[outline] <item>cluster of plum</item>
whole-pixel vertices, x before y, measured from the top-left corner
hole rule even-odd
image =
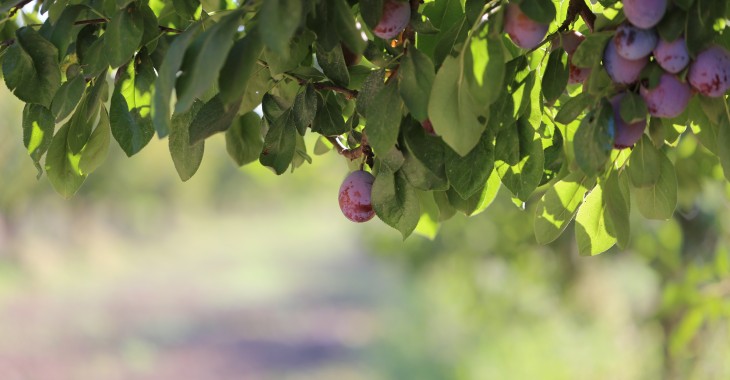
[[[719,46],[713,45],[701,52],[691,61],[685,39],[681,36],[672,41],[663,40],[655,29],[667,12],[668,0],[623,0],[623,10],[627,22],[619,26],[610,40],[605,46],[602,63],[611,80],[625,90],[613,96],[610,101],[614,110],[612,124],[614,129],[615,147],[619,149],[631,147],[641,136],[647,124],[646,118],[628,122],[622,119],[619,111],[621,102],[627,91],[637,90],[647,105],[649,116],[663,118],[675,118],[684,111],[692,96],[697,93],[710,97],[722,97],[730,87],[730,52]],[[533,49],[542,42],[549,26],[532,20],[521,11],[518,5],[509,4],[505,14],[505,30],[515,44],[524,49]],[[572,64],[572,56],[585,37],[575,30],[561,35],[562,46],[567,53],[570,64],[569,84],[585,83],[591,72],[590,68],[578,67]],[[656,64],[663,70],[656,86],[649,86],[648,81],[641,81],[645,68],[650,64]]]
[[[603,67],[619,91],[609,99],[613,109],[613,115],[609,123],[612,128],[615,149],[631,148],[642,136],[647,124],[647,117],[625,121],[620,114],[621,101],[629,91],[637,92],[644,99],[650,117],[673,118],[683,113],[693,95],[697,93],[709,97],[723,97],[730,88],[730,52],[717,45],[710,46],[691,59],[683,35],[670,42],[661,38],[655,28],[666,15],[669,0],[622,0],[623,12],[627,21],[618,27],[604,48],[602,60]],[[339,204],[345,216],[354,222],[362,222],[372,219],[375,214],[371,204],[371,191],[374,178],[370,173],[360,170],[349,174],[339,190]],[[516,3],[510,3],[505,6],[504,21],[504,31],[517,46],[526,50],[534,49],[542,44],[550,27],[529,18]],[[409,2],[401,0],[384,0],[381,20],[373,30],[374,35],[384,39],[392,39],[399,35],[409,23],[411,10]],[[569,72],[569,84],[586,83],[591,73],[591,69],[572,65],[572,56],[586,38],[576,30],[561,34],[561,45],[568,55]],[[647,65],[657,65],[663,70],[655,84],[650,86],[645,74]],[[427,119],[423,124],[429,133],[434,133]]]

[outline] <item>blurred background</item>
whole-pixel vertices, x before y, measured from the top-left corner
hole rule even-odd
[[[572,228],[552,246],[536,246],[531,227],[533,209],[517,209],[505,190],[485,213],[471,218],[457,216],[443,225],[433,241],[417,234],[402,242],[400,234],[376,220],[361,226],[349,222],[341,215],[336,201],[339,184],[349,170],[345,160],[332,153],[314,157],[314,162],[280,177],[255,164],[239,170],[227,156],[222,135],[209,139],[201,169],[188,183],[180,183],[167,150],[167,140],[156,140],[134,158],[126,158],[114,141],[108,161],[90,177],[75,198],[66,201],[54,193],[46,178],[39,179],[21,143],[21,104],[0,85],[0,380],[234,379],[729,379],[730,375],[730,277],[728,190],[712,159],[690,137],[682,141],[675,160],[680,174],[682,207],[674,220],[653,223],[633,215],[631,248],[590,258],[577,257]]]

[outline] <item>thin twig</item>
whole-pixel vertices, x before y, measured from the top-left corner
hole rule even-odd
[[[333,136],[324,136],[329,142],[333,144],[335,150],[341,155],[351,160],[355,160],[363,156],[364,144],[362,144],[355,148],[350,149],[346,147],[339,141],[337,137]]]
[[[23,0],[19,2],[19,3],[12,7],[8,14],[8,18],[9,18],[13,17],[16,13],[26,5],[30,3],[33,0]]]

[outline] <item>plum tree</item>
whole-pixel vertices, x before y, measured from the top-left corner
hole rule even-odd
[[[618,54],[618,50],[615,43],[607,43],[603,56],[603,64],[608,74],[613,81],[618,84],[630,84],[636,82],[639,78],[642,71],[648,62],[648,58],[646,57],[634,60],[627,59]]]
[[[641,29],[628,24],[622,24],[617,28],[613,41],[616,46],[616,52],[622,57],[628,60],[637,60],[648,56],[656,46],[658,41],[658,37],[656,33],[653,29]]]
[[[548,31],[549,25],[540,23],[532,19],[523,12],[518,4],[508,4],[505,13],[504,29],[514,43],[522,49],[532,49],[540,44]]]
[[[661,39],[659,40],[653,52],[654,59],[664,70],[672,74],[676,74],[685,69],[689,63],[690,59],[686,44],[686,40],[682,37],[680,37],[671,42]]]
[[[675,75],[668,73],[664,73],[660,78],[659,83],[653,88],[649,88],[642,86],[640,90],[642,96],[646,103],[650,115],[655,117],[672,118],[679,116],[685,109],[690,100],[692,93],[688,84],[679,80]]]
[[[647,29],[651,28],[657,25],[663,18],[667,8],[668,2],[667,0],[623,0],[623,8],[626,18],[634,25],[640,28]]]
[[[375,212],[372,206],[372,200],[371,196],[372,188],[375,177],[367,171],[359,170],[350,173],[343,182],[339,190],[338,198],[340,209],[347,219],[359,223],[365,222],[370,220],[375,216]]]
[[[391,39],[399,35],[405,28],[409,22],[411,14],[411,9],[410,5],[407,1],[399,0],[385,0],[383,3],[382,15],[380,21],[372,30],[375,35],[384,39]]]
[[[591,198],[598,190],[614,201],[640,196],[645,217],[669,220],[680,203],[672,196],[679,188],[670,177],[681,141],[695,140],[717,159],[705,174],[712,179],[722,168],[730,179],[730,156],[724,151],[728,114],[730,6],[724,1],[601,0],[590,6],[583,0],[277,0],[215,1],[183,0],[135,1],[45,0],[38,7],[25,7],[30,0],[6,1],[0,44],[3,80],[14,95],[25,103],[22,119],[23,142],[34,165],[60,194],[70,198],[102,163],[111,148],[130,156],[140,153],[153,138],[168,138],[172,164],[183,181],[198,171],[209,139],[222,137],[235,166],[258,164],[281,176],[313,161],[317,155],[332,152],[362,171],[349,176],[341,192],[342,209],[352,220],[376,217],[406,237],[416,232],[433,236],[439,224],[457,213],[473,215],[483,211],[502,189],[534,213],[535,241],[546,244],[556,240],[573,220],[580,254],[592,255],[629,244],[628,208]],[[630,166],[634,193],[608,180],[625,181]]]
[[[711,97],[719,97],[724,96],[730,86],[730,53],[725,49],[719,46],[712,46],[699,54],[690,66],[688,77],[689,82],[697,91],[706,96]]]
[[[626,93],[620,93],[611,98],[610,103],[612,107],[613,113],[611,117],[611,124],[613,127],[614,147],[618,149],[624,149],[633,147],[643,134],[647,124],[646,119],[638,120],[640,121],[628,122],[624,121],[620,113],[621,103]]]

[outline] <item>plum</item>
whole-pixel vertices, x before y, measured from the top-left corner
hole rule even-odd
[[[428,134],[434,136],[436,136],[436,134],[431,121],[429,120],[431,119],[427,119],[420,123],[424,131]]]
[[[345,44],[341,44],[342,51],[344,60],[347,67],[355,66],[356,65],[360,63],[362,56],[359,54],[352,52]]]
[[[375,179],[373,175],[368,172],[361,170],[352,172],[348,175],[340,187],[338,199],[340,208],[344,215],[350,220],[354,222],[360,223],[368,221],[374,217],[375,212],[372,206],[371,199],[372,186]]]
[[[646,103],[650,115],[657,117],[668,118],[673,118],[679,116],[685,109],[691,97],[692,92],[688,84],[679,80],[674,74],[665,73],[661,76],[657,86],[650,89],[642,86],[640,90],[641,95]]]
[[[538,46],[543,40],[548,30],[549,25],[539,23],[531,19],[526,15],[522,11],[517,4],[511,3],[507,5],[504,23],[504,29],[514,43],[520,48],[529,50]]]
[[[574,31],[570,31],[563,34],[561,40],[563,49],[568,53],[569,73],[569,84],[575,84],[582,83],[587,79],[591,72],[591,68],[584,68],[578,67],[572,64],[572,56],[582,42],[586,39],[580,32]]]
[[[640,28],[648,29],[653,27],[659,23],[665,14],[667,7],[667,0],[623,0],[623,4],[624,14],[630,23]]]
[[[641,29],[628,24],[622,24],[617,29],[612,42],[616,45],[617,53],[623,58],[631,60],[635,60],[649,56],[658,43],[658,37],[656,33],[653,29]]]
[[[608,74],[615,83],[620,84],[630,84],[638,80],[642,70],[648,62],[648,58],[646,57],[636,60],[629,60],[620,56],[617,52],[616,45],[610,42],[606,46],[603,58],[603,64]]]
[[[409,22],[411,14],[411,8],[408,1],[396,0],[385,0],[383,4],[383,10],[381,18],[377,26],[373,29],[373,33],[377,36],[383,39],[391,39],[399,35],[405,28]]]
[[[660,39],[653,52],[655,60],[665,71],[674,74],[681,72],[688,64],[690,59],[685,39],[681,37],[671,42]]]
[[[627,123],[620,117],[620,105],[621,101],[624,96],[624,93],[620,93],[612,98],[610,101],[613,109],[613,115],[610,122],[612,123],[614,135],[614,147],[617,149],[623,149],[631,147],[640,139],[643,134],[646,127],[646,119],[632,123]]]
[[[723,96],[730,86],[730,52],[719,46],[715,45],[700,53],[695,60],[690,66],[688,77],[689,82],[697,91],[706,96],[711,97],[719,97]]]

